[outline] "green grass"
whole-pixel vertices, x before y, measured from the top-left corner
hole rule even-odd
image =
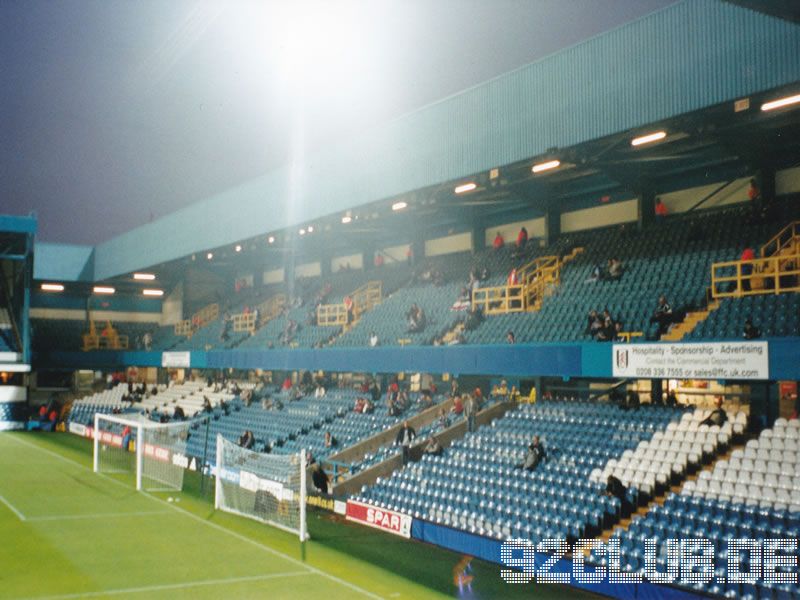
[[[258,523],[214,510],[208,483],[190,472],[182,494],[147,494],[134,491],[131,478],[113,479],[91,473],[91,445],[87,440],[66,434],[35,434],[7,433],[0,435],[0,598],[88,597],[189,598],[325,598],[441,598],[458,596],[451,572],[462,556],[445,550],[355,525],[323,511],[309,511],[309,528],[312,539],[303,549],[295,536]],[[501,580],[499,566],[473,560],[473,598],[558,597],[589,597],[573,589],[543,585],[511,586]],[[167,495],[179,496],[179,503],[167,503]]]

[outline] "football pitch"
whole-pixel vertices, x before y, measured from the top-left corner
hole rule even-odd
[[[199,475],[188,474],[184,492],[156,494],[136,492],[131,477],[111,477],[91,472],[91,444],[86,440],[66,434],[4,433],[0,435],[0,598],[325,598],[483,598],[587,596],[574,590],[555,586],[513,586],[502,583],[499,566],[472,561],[472,589],[459,591],[453,580],[453,570],[463,558],[458,554],[347,523],[325,512],[309,511],[310,540],[303,548],[295,536],[249,520],[215,511],[210,493],[202,493]]]

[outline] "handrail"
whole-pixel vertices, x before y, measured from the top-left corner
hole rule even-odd
[[[760,252],[762,258],[775,255],[788,247],[792,249],[792,254],[800,252],[800,221],[794,221],[790,223],[763,245]]]
[[[347,295],[351,302],[353,322],[357,321],[361,315],[382,302],[382,281],[370,281]],[[348,324],[348,306],[343,302],[331,304],[322,304],[317,307],[317,325],[322,326],[343,326]]]
[[[474,289],[472,293],[472,304],[481,308],[484,315],[504,314],[512,312],[523,312],[527,309],[525,290],[526,286],[522,284],[515,284]]]
[[[255,329],[256,324],[255,317],[255,313],[251,312],[246,313],[240,313],[232,315],[233,327],[233,332],[247,332],[252,333]]]
[[[711,267],[711,293],[713,298],[737,297],[767,294],[776,294],[800,291],[800,253],[793,253],[742,261],[729,261],[713,263]]]

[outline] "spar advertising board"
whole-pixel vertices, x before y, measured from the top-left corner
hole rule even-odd
[[[612,355],[612,371],[614,377],[641,378],[736,380],[768,380],[769,376],[768,342],[720,342],[677,344],[664,343],[642,344],[614,344]]]
[[[381,508],[357,501],[348,500],[346,507],[346,519],[360,523],[368,526],[386,531],[405,538],[411,538],[411,531],[412,517],[404,514]]]

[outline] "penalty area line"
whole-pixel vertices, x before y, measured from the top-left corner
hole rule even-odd
[[[16,508],[4,497],[0,494],[0,502],[12,511],[17,517],[21,521],[26,521],[28,520],[23,513],[22,513]]]
[[[339,584],[367,597],[377,600],[384,600],[381,596],[368,591],[350,582],[312,566],[246,536],[240,534],[203,518],[146,492],[141,493],[147,497],[185,516],[214,529],[227,534],[261,549],[269,553],[282,558],[291,563],[307,569],[307,573],[316,574]],[[9,438],[16,442],[52,456],[60,460],[77,466],[92,472],[92,468],[79,462],[32,443],[22,440],[17,436]],[[99,473],[96,475],[125,488],[129,488],[124,483]]]

